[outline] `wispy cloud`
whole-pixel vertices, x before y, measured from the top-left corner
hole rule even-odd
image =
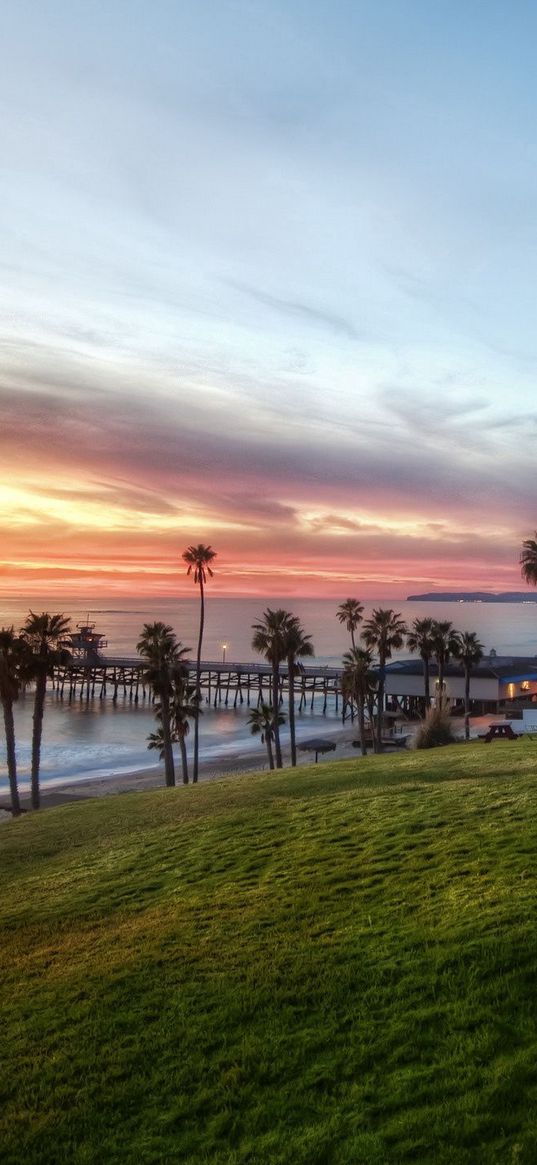
[[[320,326],[350,340],[356,340],[360,338],[358,330],[352,322],[332,312],[303,301],[280,297],[236,280],[227,279],[227,285],[272,311],[292,319],[298,319],[314,328]]]

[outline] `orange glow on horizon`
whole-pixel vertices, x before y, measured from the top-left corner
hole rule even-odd
[[[41,475],[34,464],[25,474],[15,462],[8,483],[0,493],[4,561],[0,569],[0,595],[7,598],[57,594],[77,596],[190,597],[194,589],[182,567],[181,552],[192,540],[210,543],[218,553],[210,592],[221,597],[347,597],[402,599],[416,591],[475,589],[522,589],[516,554],[508,544],[513,538],[508,521],[482,516],[478,528],[465,511],[459,519],[428,510],[427,498],[412,506],[396,496],[387,512],[378,499],[360,507],[337,497],[329,504],[318,499],[289,498],[270,501],[246,488],[227,494],[216,490],[210,502],[193,488],[178,495],[177,485],[159,488],[112,479],[78,478],[72,469],[57,470],[45,465]]]
[[[210,592],[219,597],[266,597],[281,595],[308,597],[343,597],[353,593],[364,599],[387,598],[405,598],[407,594],[419,591],[474,589],[522,589],[515,572],[509,568],[495,568],[495,587],[491,586],[489,571],[474,571],[471,578],[464,563],[457,563],[447,569],[445,563],[429,564],[426,573],[412,572],[408,562],[396,564],[397,570],[392,574],[383,563],[372,564],[367,570],[340,569],[334,564],[318,566],[284,563],[280,565],[228,563],[223,557],[215,563],[215,576],[210,581]],[[180,553],[176,561],[151,565],[139,563],[63,563],[15,562],[3,566],[0,576],[0,597],[64,594],[84,596],[97,592],[101,597],[119,595],[138,597],[190,597],[193,593],[193,584],[181,570]]]

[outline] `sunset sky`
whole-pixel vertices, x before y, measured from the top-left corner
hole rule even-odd
[[[519,543],[537,527],[536,477],[537,399],[537,155],[536,80],[537,6],[528,2],[445,0],[141,0],[18,0],[5,10],[0,48],[2,359],[0,372],[2,560],[0,594],[139,595],[191,593],[179,556],[188,542],[210,542],[218,553],[214,592],[225,594],[394,597],[437,588],[520,589]]]

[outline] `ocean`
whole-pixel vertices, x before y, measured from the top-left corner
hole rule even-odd
[[[147,750],[146,739],[154,727],[153,709],[147,702],[137,706],[120,697],[115,705],[110,698],[67,702],[51,691],[47,697],[44,725],[41,780],[44,787],[125,773],[159,765],[156,754]],[[282,606],[299,616],[315,647],[315,660],[321,664],[338,665],[350,644],[347,632],[336,619],[337,601],[317,599],[232,599],[212,598],[208,587],[203,659],[214,661],[222,660],[225,647],[227,661],[245,662],[260,659],[251,648],[252,624],[260,619],[265,608]],[[172,625],[179,639],[195,653],[199,612],[198,599],[136,600],[115,597],[98,607],[77,599],[72,601],[42,598],[32,601],[0,600],[0,626],[21,626],[30,608],[35,611],[61,611],[71,617],[73,626],[90,618],[107,638],[106,656],[133,655],[144,623],[159,619]],[[537,604],[513,604],[410,602],[380,600],[365,604],[365,619],[376,606],[391,607],[408,623],[423,616],[450,620],[459,631],[475,631],[488,652],[493,647],[498,654],[537,655]],[[264,755],[263,746],[250,733],[247,723],[247,707],[205,708],[200,727],[200,757],[205,760],[238,758],[259,745],[260,758]],[[33,701],[31,691],[16,706],[17,751],[21,790],[28,788]],[[309,709],[297,716],[297,736],[326,735],[338,728],[340,721],[332,709],[325,715]],[[3,730],[0,739],[0,794],[8,787]]]

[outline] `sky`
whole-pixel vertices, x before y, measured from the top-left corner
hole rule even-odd
[[[154,0],[18,0],[3,12],[0,46],[0,510],[3,542],[0,595],[167,595],[191,593],[180,555],[188,543],[210,543],[218,554],[212,592],[221,594],[394,598],[437,589],[523,589],[518,562],[521,541],[536,530],[535,453],[537,430],[537,76],[534,65],[537,9],[533,3],[483,0]]]

